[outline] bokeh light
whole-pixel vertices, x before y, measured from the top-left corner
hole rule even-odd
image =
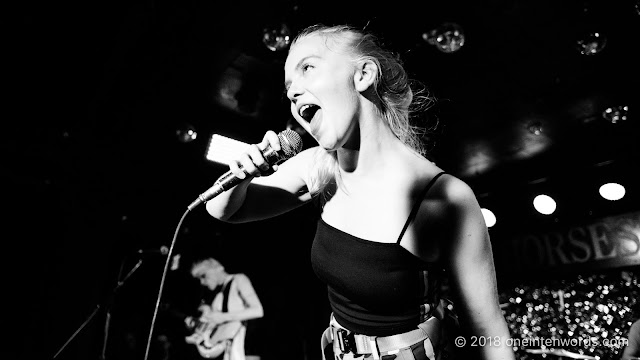
[[[288,48],[291,40],[291,33],[287,24],[283,23],[276,23],[268,26],[263,29],[263,42],[268,49],[272,51],[281,51]]]
[[[628,113],[629,107],[627,106],[618,106],[614,107],[610,107],[604,110],[602,114],[603,118],[608,121],[614,124],[620,122],[618,121],[623,121],[627,120]]]
[[[428,32],[422,34],[423,39],[428,43],[435,46],[441,51],[447,53],[452,53],[458,51],[465,43],[465,35],[461,26],[455,23],[447,22],[449,23],[444,23],[438,27]]]
[[[607,43],[607,38],[602,33],[596,32],[592,32],[585,35],[581,38],[577,40],[576,45],[580,53],[584,55],[593,55],[598,53],[602,51],[605,47]]]
[[[192,125],[188,124],[181,124],[176,130],[176,134],[179,141],[185,143],[191,142],[197,138],[197,133],[195,129]]]

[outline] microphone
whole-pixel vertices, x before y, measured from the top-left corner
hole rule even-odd
[[[163,245],[159,248],[151,249],[140,249],[136,252],[139,254],[157,254],[164,255],[168,254],[169,250],[168,247]]]
[[[276,165],[296,155],[302,150],[303,145],[300,135],[292,130],[288,129],[279,133],[278,137],[282,151],[276,151],[269,146],[261,151],[263,156],[270,166]],[[188,207],[189,211],[200,204],[209,200],[239,184],[243,179],[237,178],[230,170],[215,181],[213,186],[198,196]]]

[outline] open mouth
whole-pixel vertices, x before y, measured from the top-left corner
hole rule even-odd
[[[299,111],[300,116],[307,121],[310,122],[313,118],[315,114],[320,108],[319,106],[312,104],[308,104],[302,106]]]

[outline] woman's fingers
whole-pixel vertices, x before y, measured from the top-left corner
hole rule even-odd
[[[260,147],[261,149],[265,149],[269,147],[273,150],[279,152],[281,149],[280,140],[277,134],[273,131],[270,130],[266,132],[262,142],[260,143]]]
[[[229,163],[229,165],[230,171],[237,177],[241,179],[245,179],[247,175],[241,168],[241,166],[239,162],[239,160],[234,160]]]
[[[265,135],[260,143],[251,145],[247,148],[246,152],[241,155],[238,159],[229,163],[229,167],[232,173],[237,177],[241,179],[244,179],[250,176],[256,177],[273,173],[277,168],[276,164],[272,167],[265,158],[264,153],[271,151],[280,151],[281,149],[278,135],[272,131],[268,131]]]
[[[248,155],[251,161],[251,164],[246,164],[248,165],[245,169],[250,175],[255,176],[260,176],[262,171],[267,171],[270,166],[264,157],[263,152],[258,145],[251,145],[248,149],[247,155]]]

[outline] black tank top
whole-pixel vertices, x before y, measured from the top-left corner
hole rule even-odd
[[[415,329],[421,321],[421,305],[426,303],[435,304],[438,297],[436,283],[440,277],[439,270],[410,253],[400,245],[404,233],[415,216],[427,191],[442,173],[438,173],[427,185],[416,202],[398,238],[396,243],[380,243],[359,238],[333,227],[320,218],[311,251],[311,261],[314,272],[328,286],[328,297],[335,319],[343,326],[357,333],[375,336],[386,336]]]

